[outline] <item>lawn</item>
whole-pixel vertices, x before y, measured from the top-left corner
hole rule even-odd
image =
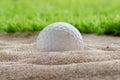
[[[90,33],[105,34],[116,35],[120,36],[120,0],[6,0],[0,0],[0,32],[22,32],[31,31],[29,32],[39,31],[41,30],[47,25],[54,22],[62,21],[70,23],[76,27],[80,32],[85,33]]]

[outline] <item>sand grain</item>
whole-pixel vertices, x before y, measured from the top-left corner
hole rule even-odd
[[[92,34],[91,35],[85,34],[83,34],[83,36],[85,44],[85,50],[83,51],[75,51],[55,52],[41,52],[36,49],[36,40],[38,33],[39,32],[35,32],[33,33],[10,33],[8,34],[4,33],[0,33],[0,80],[104,80],[119,80],[120,78],[120,37],[106,36],[100,36]]]

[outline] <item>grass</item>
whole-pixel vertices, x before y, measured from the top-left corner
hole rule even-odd
[[[90,33],[105,34],[116,35],[120,36],[120,4],[119,6],[120,0],[10,0],[4,1],[6,0],[0,0],[0,32],[22,32],[31,31],[29,32],[39,31],[41,30],[47,25],[54,22],[62,21],[70,23],[76,27],[80,32],[85,33]]]

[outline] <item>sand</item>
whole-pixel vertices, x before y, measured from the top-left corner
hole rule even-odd
[[[74,51],[54,52],[40,52],[36,47],[36,40],[38,33],[39,32],[36,32],[32,33],[0,33],[0,80],[120,80],[120,37],[106,36],[107,35],[101,36],[100,36],[93,34],[82,34],[84,39],[85,46],[85,50],[81,51]]]

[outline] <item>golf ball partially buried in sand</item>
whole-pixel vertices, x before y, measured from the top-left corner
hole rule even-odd
[[[75,27],[68,23],[62,22],[57,22],[52,24],[51,24],[44,28],[39,34],[37,40],[37,47],[40,51],[45,52],[52,52],[63,51],[67,51],[82,50],[84,48],[83,41],[82,37],[80,33]]]

